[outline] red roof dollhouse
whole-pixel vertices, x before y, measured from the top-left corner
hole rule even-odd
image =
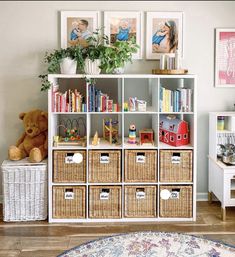
[[[160,118],[159,139],[162,143],[163,142],[172,146],[180,146],[189,144],[189,131],[188,124],[186,121],[182,120],[179,119],[174,116],[167,116],[161,115]]]

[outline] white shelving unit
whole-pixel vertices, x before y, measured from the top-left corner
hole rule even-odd
[[[59,112],[52,112],[52,106],[51,97],[52,93],[51,88],[48,92],[48,116],[49,126],[48,135],[49,153],[48,157],[49,179],[49,222],[111,222],[152,221],[196,221],[196,184],[197,158],[196,154],[197,150],[197,108],[196,104],[197,86],[197,79],[196,75],[163,75],[141,74],[132,74],[110,75],[100,74],[102,75],[87,75],[86,78],[91,78],[96,80],[96,85],[101,88],[104,93],[111,94],[110,98],[118,101],[122,108],[119,112],[107,113],[109,112],[89,112],[89,111],[77,113]],[[142,182],[134,183],[130,183],[124,182],[124,149],[152,149],[157,150],[157,161],[160,157],[160,149],[192,150],[193,156],[193,175],[192,182],[174,182],[164,183],[159,181],[160,173],[160,165],[158,160],[157,165],[157,178],[156,182],[146,183]],[[89,196],[88,187],[91,185],[120,185],[122,188],[122,215],[120,219],[99,219],[89,218],[88,213],[88,206]],[[53,151],[58,150],[78,150],[86,150],[87,157],[86,183],[57,183],[53,182]],[[53,199],[52,188],[59,185],[61,186],[82,185],[86,186],[86,218],[82,219],[77,219],[69,218],[63,219],[53,218]],[[99,150],[110,149],[121,149],[121,182],[117,183],[88,183],[88,177],[89,169],[88,152],[95,149]],[[156,217],[152,218],[128,218],[124,217],[124,185],[153,185],[157,186],[157,210]],[[192,208],[192,216],[188,218],[182,218],[176,217],[168,218],[160,217],[159,212],[160,192],[159,185],[191,185],[193,193]],[[176,116],[189,122],[190,136],[190,144],[179,147],[175,147],[159,142],[159,119],[161,114],[175,114]],[[67,117],[84,117],[86,121],[86,129],[87,143],[85,147],[75,146],[63,146],[57,147],[53,146],[53,136],[58,134],[57,128],[62,119]],[[172,90],[174,90],[178,88],[182,79],[186,88],[191,88],[193,93],[192,98],[192,112],[171,112],[163,113],[159,111],[159,105],[160,85]],[[106,141],[102,139],[98,146],[92,146],[91,141],[96,130],[101,138],[102,133],[102,119],[105,117],[115,117],[120,122],[119,131],[120,145],[110,144]],[[47,79],[54,85],[59,85],[62,91],[71,88],[75,88],[78,84],[78,91],[82,90],[86,97],[86,103],[88,103],[88,86],[85,82],[83,75],[74,75],[50,74]],[[136,126],[136,129],[151,128],[154,130],[154,145],[150,146],[132,145],[127,143],[129,127],[133,122]],[[147,101],[147,112],[124,112],[123,107],[123,102],[128,102],[128,97],[135,97]]]
[[[217,157],[217,145],[220,144],[226,145],[225,144],[231,143],[235,144],[235,129],[229,127],[229,119],[235,119],[235,112],[210,112],[209,115],[209,176],[208,195],[209,201],[212,201],[212,193],[221,203],[221,215],[223,220],[226,220],[226,207],[235,206],[235,165],[227,165],[221,161],[221,159]],[[217,130],[218,118],[220,116],[224,117],[224,130]]]

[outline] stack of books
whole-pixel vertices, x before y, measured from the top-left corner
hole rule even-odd
[[[180,88],[175,90],[171,90],[163,87],[164,86],[160,86],[160,103],[159,108],[160,106],[160,112],[191,112],[192,110],[192,89],[187,88]]]
[[[108,95],[102,92],[99,89],[95,88],[95,85],[90,84],[88,90],[88,108],[90,112],[117,112],[119,111],[119,107],[118,104],[115,104],[112,99],[110,99]]]
[[[85,98],[77,89],[73,90],[70,89],[66,91],[63,93],[58,90],[58,87],[55,87],[52,91],[52,111],[55,112],[86,112],[86,107]]]

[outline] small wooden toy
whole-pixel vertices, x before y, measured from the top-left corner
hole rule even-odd
[[[70,120],[72,119],[66,119],[68,120],[61,122],[65,124],[62,124],[57,126],[58,131],[59,133],[59,135],[55,135],[53,138],[54,144],[54,146],[71,145],[80,145],[85,146],[86,144],[86,136],[81,137],[81,127],[79,123],[79,121],[82,122],[83,128],[83,132],[85,135],[86,131],[86,127],[84,118],[80,117],[81,118]],[[59,129],[62,128],[62,131]],[[63,136],[60,135],[61,134],[63,134]]]
[[[189,133],[188,122],[178,119],[175,115],[171,115],[165,116],[167,115],[161,115],[160,118],[159,138],[160,141],[170,145],[173,146],[180,146],[189,144]]]
[[[139,131],[140,143],[140,145],[145,144],[150,144],[154,145],[153,137],[154,133],[152,129],[143,129]]]
[[[128,103],[126,102],[124,102],[124,112],[127,112],[128,110]]]
[[[96,131],[92,141],[92,145],[95,146],[99,145],[100,142],[100,138],[98,136],[98,132]]]
[[[110,144],[113,144],[118,143],[118,125],[119,125],[117,120],[115,121],[114,121],[111,119],[107,120],[103,119],[103,138],[108,141],[109,141]]]
[[[136,144],[137,143],[136,140],[136,128],[134,124],[132,124],[131,126],[130,124],[129,130],[129,134],[128,143],[132,144]]]

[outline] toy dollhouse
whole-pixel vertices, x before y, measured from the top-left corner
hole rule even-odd
[[[172,146],[180,146],[189,144],[189,131],[188,124],[186,121],[182,120],[179,119],[174,116],[167,116],[163,115],[160,117],[159,132],[159,140],[164,143],[168,144]]]

